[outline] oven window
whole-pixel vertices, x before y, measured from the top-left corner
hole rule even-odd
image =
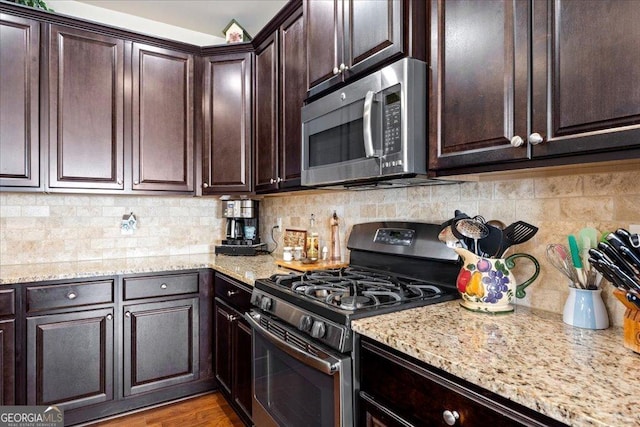
[[[339,378],[314,370],[285,353],[266,340],[259,334],[254,333],[254,389],[255,397],[279,426],[304,426],[333,427],[337,425],[336,417],[339,407],[339,392],[334,389],[335,383]]]
[[[309,148],[309,166],[313,167],[365,158],[363,131],[363,119],[360,118],[353,121],[341,124],[331,128],[309,136],[308,146]]]

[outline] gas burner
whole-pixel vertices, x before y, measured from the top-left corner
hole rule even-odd
[[[340,299],[339,304],[340,308],[348,310],[355,310],[372,304],[372,299],[365,296],[348,296]],[[327,302],[331,302],[328,299]]]

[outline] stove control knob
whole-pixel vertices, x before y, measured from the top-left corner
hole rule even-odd
[[[311,332],[311,336],[315,338],[321,338],[325,335],[326,331],[326,327],[324,322],[318,321],[314,321],[312,327]]]
[[[272,299],[266,296],[262,298],[260,302],[260,308],[265,311],[267,311],[271,308],[272,304]]]
[[[251,304],[257,307],[260,307],[260,303],[262,299],[261,295],[257,294],[253,294],[251,298]]]
[[[313,323],[313,319],[308,315],[304,315],[300,318],[299,322],[298,329],[302,331],[307,331],[311,330]]]

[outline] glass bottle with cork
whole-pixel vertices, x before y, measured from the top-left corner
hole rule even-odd
[[[309,228],[307,232],[306,251],[306,257],[311,261],[317,261],[319,256],[319,238],[318,232],[315,225],[315,217],[312,213],[310,219],[310,224]]]

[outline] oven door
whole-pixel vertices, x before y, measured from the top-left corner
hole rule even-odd
[[[285,325],[255,311],[244,315],[252,327],[253,345],[253,394],[252,415],[253,421],[257,427],[289,426],[345,427],[353,425],[351,360],[349,355],[335,354],[317,345]]]

